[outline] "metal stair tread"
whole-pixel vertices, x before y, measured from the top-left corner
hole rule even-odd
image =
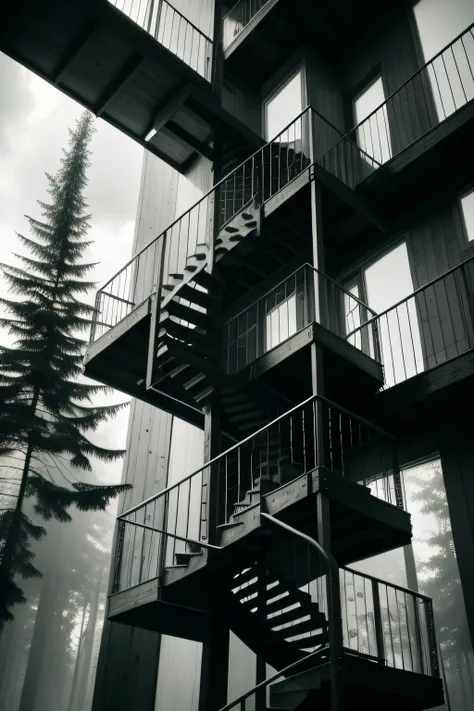
[[[283,612],[279,615],[268,619],[268,623],[277,625],[285,624],[309,615],[315,618],[325,621],[324,614],[320,611],[317,603],[312,603],[309,605],[296,607],[293,609]]]

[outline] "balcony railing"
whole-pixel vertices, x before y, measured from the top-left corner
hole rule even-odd
[[[223,18],[223,45],[225,51],[240,34],[251,21],[268,2],[268,0],[239,0]]]
[[[267,484],[284,485],[322,465],[336,476],[369,486],[373,495],[403,509],[404,503],[394,438],[388,433],[322,396],[312,396],[221,454],[189,475],[121,515],[120,550],[116,581],[116,590],[130,587],[159,575],[161,567],[174,564],[176,554],[189,550],[186,540],[208,543],[214,541],[216,527],[234,520],[249,506],[257,505],[260,500],[259,486],[265,491]],[[143,538],[147,553],[147,566],[121,568],[121,562],[137,544],[137,537]],[[210,491],[216,507],[210,508]]]
[[[474,25],[471,25],[422,67],[368,116],[316,161],[352,188],[371,173],[468,103],[474,99]]]
[[[211,247],[215,237],[209,233],[213,225],[209,216],[215,200],[219,201],[217,233],[241,212],[249,207],[257,209],[310,167],[310,137],[311,133],[310,116],[317,117],[318,127],[327,126],[332,136],[334,129],[309,106],[272,140],[257,151],[226,176],[193,206],[142,249],[96,293],[96,307],[90,337],[91,343],[112,328],[156,292],[161,283],[165,282],[169,275],[183,272],[189,259],[199,255],[210,263],[213,258]],[[220,245],[217,239],[215,243],[216,252]]]
[[[224,370],[229,374],[236,373],[270,350],[278,346],[316,320],[315,297],[315,284],[317,285],[321,303],[318,309],[320,323],[344,339],[347,332],[377,314],[354,295],[329,277],[309,264],[304,264],[245,309],[232,317],[224,324],[223,331]],[[375,349],[378,343],[375,326],[370,332],[370,342]],[[342,323],[340,316],[344,310],[346,321]],[[353,337],[354,345],[357,339]]]
[[[212,65],[213,43],[211,39],[171,4],[165,0],[109,0],[116,8],[125,14],[134,22],[151,35],[161,44],[208,81],[212,78]]]
[[[386,389],[464,353],[474,347],[473,317],[474,293],[474,257],[420,288],[388,309],[348,332],[346,338],[360,349],[383,364]],[[375,352],[372,336],[375,327],[378,337],[378,353]]]

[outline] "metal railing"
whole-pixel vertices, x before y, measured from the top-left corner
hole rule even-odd
[[[340,575],[343,645],[346,650],[368,656],[389,667],[431,676],[439,678],[439,667],[435,631],[433,619],[433,608],[431,599],[419,593],[346,568],[340,568]]]
[[[474,99],[474,25],[471,25],[425,64],[373,111],[316,161],[352,188],[376,169]]]
[[[229,238],[236,229],[231,222],[245,210],[255,213],[264,202],[272,197],[310,166],[309,138],[310,132],[309,117],[312,110],[309,106],[271,141],[258,150],[219,182],[194,205],[143,248],[97,292],[90,339],[91,343],[112,328],[158,290],[172,274],[182,274],[191,258],[193,267],[205,260],[209,263],[213,257],[209,247],[213,241],[211,213],[215,200],[219,201],[217,238],[214,243],[216,248],[229,249]],[[162,263],[163,271],[158,268]]]
[[[474,346],[473,320],[474,276],[474,258],[470,258],[417,290],[388,309],[369,319],[363,324],[348,332],[347,339],[383,365],[386,389],[418,374],[435,367],[467,351]],[[375,352],[371,336],[375,327],[378,337],[378,353]]]
[[[107,0],[114,6],[156,39],[161,44],[208,81],[211,81],[212,67],[213,41],[170,3],[165,0]]]
[[[229,374],[234,374],[254,361],[265,353],[281,344],[316,320],[339,336],[345,339],[347,333],[377,314],[370,307],[341,285],[308,263],[300,267],[256,300],[249,306],[227,320],[223,327],[223,359],[225,371]],[[376,323],[370,331],[370,342],[376,350],[378,343]],[[319,301],[319,317],[316,319],[315,298],[315,284],[317,288]],[[359,336],[348,340],[357,346],[363,339]],[[345,313],[345,321],[340,317]]]
[[[223,47],[225,51],[240,34],[263,7],[267,4],[268,0],[239,0],[223,18]]]
[[[248,508],[259,504],[261,494],[311,472],[318,466],[323,466],[337,476],[371,487],[372,494],[403,509],[404,504],[394,438],[388,433],[322,396],[312,396],[233,446],[181,480],[121,514],[125,544],[120,560],[135,548],[130,541],[140,535],[146,538],[146,566],[143,562],[132,574],[133,585],[159,575],[157,559],[160,555],[164,566],[174,564],[177,553],[189,552],[189,541],[213,543],[217,526],[239,520],[239,515]],[[170,533],[164,535],[166,543],[162,543],[162,531]]]

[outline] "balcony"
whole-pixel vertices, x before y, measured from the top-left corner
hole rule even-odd
[[[380,206],[381,210],[393,215],[403,206],[413,203],[431,190],[447,185],[450,178],[450,166],[456,162],[458,178],[460,167],[466,165],[465,157],[474,147],[474,25],[473,24],[421,68],[363,121],[318,158],[317,163],[343,183]]]
[[[377,315],[369,307],[336,282],[309,264],[304,264],[260,297],[253,299],[251,304],[226,320],[223,327],[223,370],[229,375],[240,374],[240,383],[244,374],[250,379],[257,377],[262,378],[288,397],[307,397],[311,379],[311,353],[309,347],[313,342],[319,344],[329,356],[324,361],[326,392],[334,399],[347,404],[380,389],[383,384],[383,374],[372,353],[362,351],[346,339],[347,325],[342,316],[345,311],[351,323],[365,323],[367,319]],[[371,344],[377,343],[371,330]]]
[[[212,156],[212,130],[216,120],[221,120],[234,131],[252,141],[259,140],[214,101],[211,84],[213,65],[213,40],[174,8],[167,0],[158,3],[151,0],[74,0],[66,4],[60,0],[46,0],[40,4],[31,0],[20,3],[10,3],[1,10],[0,50],[5,53],[114,126],[178,170],[185,172],[198,155]]]
[[[387,310],[362,322],[358,313],[347,330],[346,340],[380,362],[384,373],[384,390],[376,396],[372,413],[387,419],[393,429],[409,428],[413,422],[429,425],[452,408],[469,410],[474,383],[474,333],[473,329],[474,299],[474,257],[420,288]]]
[[[226,569],[235,576],[239,571],[238,566],[262,544],[265,526],[260,514],[262,507],[271,515],[315,537],[318,524],[316,500],[319,493],[326,498],[330,512],[332,550],[341,565],[406,544],[411,538],[410,516],[403,510],[403,498],[394,437],[324,397],[313,396],[270,422],[189,475],[121,515],[114,593],[111,599],[110,615],[119,621],[155,629],[163,614],[171,625],[174,605],[201,609],[200,589],[209,591],[209,577],[218,567],[224,579]],[[285,542],[277,536],[265,540],[265,553],[274,568],[292,557],[285,554]],[[144,565],[130,567],[128,551],[141,545]]]

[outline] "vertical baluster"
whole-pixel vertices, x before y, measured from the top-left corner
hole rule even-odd
[[[377,652],[376,656],[383,662],[386,660],[385,648],[385,643],[382,618],[380,601],[379,588],[380,583],[376,579],[372,579],[371,583],[372,585],[372,595],[374,611],[374,622]]]
[[[395,312],[397,320],[399,336],[401,356],[402,356],[402,360],[404,376],[405,380],[408,376],[408,372],[405,359],[404,345],[404,341],[402,332],[400,324],[399,312],[399,308],[397,305]]]

